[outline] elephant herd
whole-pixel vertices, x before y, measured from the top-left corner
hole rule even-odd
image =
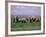
[[[24,23],[28,22],[32,23],[30,22],[40,22],[41,21],[40,17],[26,17],[20,18],[22,17],[15,17],[17,18],[13,18],[13,22],[20,22]]]

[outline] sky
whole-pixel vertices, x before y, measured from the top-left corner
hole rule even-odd
[[[11,15],[16,16],[41,16],[41,7],[39,6],[27,6],[15,5],[11,5]]]

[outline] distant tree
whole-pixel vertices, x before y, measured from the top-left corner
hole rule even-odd
[[[16,22],[20,22],[19,21],[18,19],[20,18],[16,17]]]
[[[15,23],[15,18],[13,18],[13,23]]]

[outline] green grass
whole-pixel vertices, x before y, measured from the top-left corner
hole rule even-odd
[[[40,22],[36,22],[26,23],[17,22],[19,23],[11,23],[11,31],[23,31],[28,30],[26,31],[31,30],[37,30],[41,29],[41,25]]]

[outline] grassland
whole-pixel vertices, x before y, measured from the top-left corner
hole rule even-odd
[[[25,31],[36,30],[40,30],[41,28],[41,23],[39,22],[37,22],[25,23],[20,22],[14,23],[12,21],[11,26],[11,31]]]

